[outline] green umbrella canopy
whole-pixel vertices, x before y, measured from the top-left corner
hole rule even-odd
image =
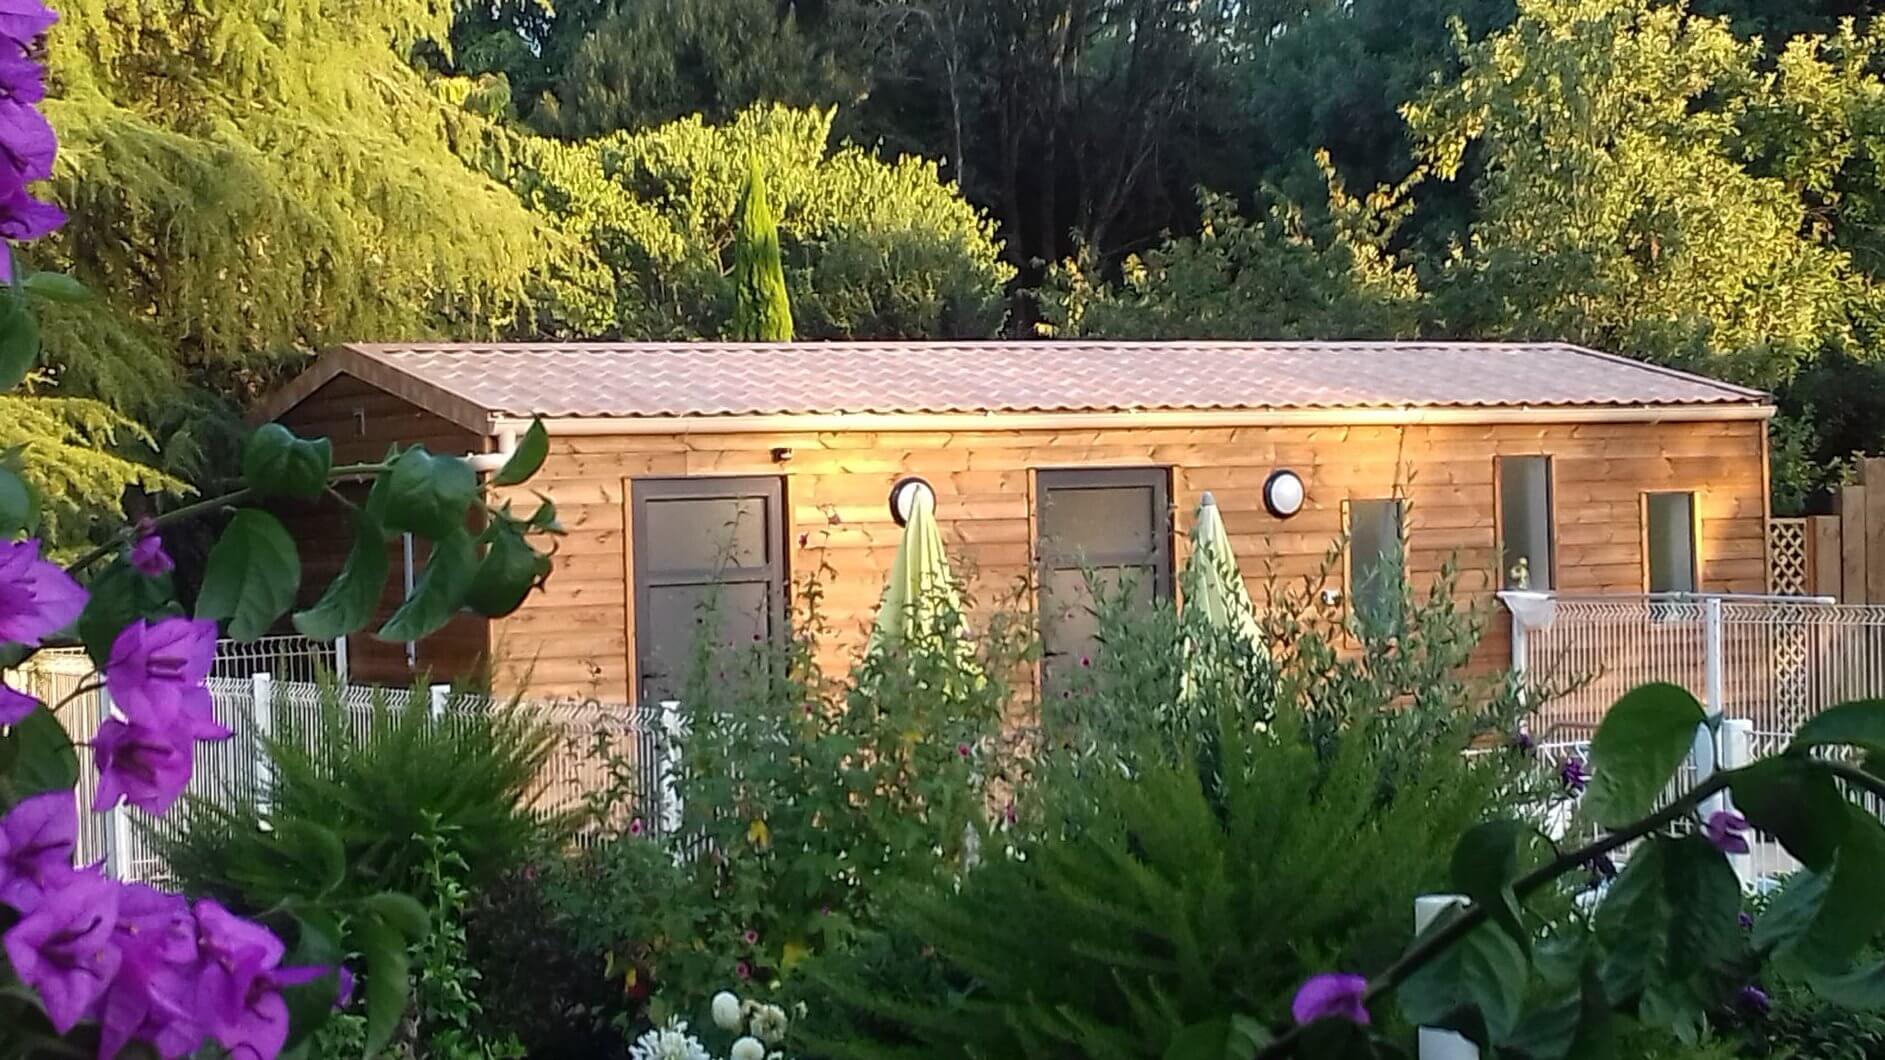
[[[871,654],[893,643],[903,642],[913,629],[919,633],[932,628],[938,614],[962,615],[962,603],[949,565],[935,516],[933,495],[926,489],[911,489],[909,510],[892,570],[866,650]]]
[[[1229,536],[1212,494],[1205,492],[1198,507],[1192,537],[1192,550],[1187,566],[1186,590],[1189,594],[1187,606],[1200,608],[1210,624],[1228,632],[1240,632],[1255,644],[1260,643],[1260,632],[1253,607],[1231,546]]]

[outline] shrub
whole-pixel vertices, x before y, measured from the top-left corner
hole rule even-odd
[[[1026,641],[1001,617],[993,618],[974,649],[962,636],[961,615],[944,607],[894,651],[871,654],[842,685],[826,676],[816,661],[823,630],[813,588],[790,642],[780,647],[701,644],[682,697],[684,721],[675,786],[685,809],[677,832],[655,836],[635,755],[622,748],[608,753],[620,778],[598,808],[619,830],[546,881],[559,921],[585,951],[601,955],[625,1005],[610,1016],[626,1031],[676,1015],[702,1025],[709,1015],[699,1008],[718,991],[785,981],[809,956],[842,947],[855,932],[881,922],[888,893],[899,883],[944,887],[959,874],[988,827],[993,787],[1007,781],[1011,763],[1000,734],[1012,673]]]
[[[817,1052],[835,1057],[906,1055],[1158,1057],[1184,1029],[1238,1013],[1276,1023],[1305,976],[1328,966],[1370,971],[1387,965],[1406,941],[1414,896],[1444,887],[1452,843],[1508,798],[1525,798],[1533,770],[1527,758],[1509,751],[1468,753],[1514,724],[1522,705],[1511,684],[1472,685],[1454,672],[1474,644],[1472,621],[1454,611],[1444,583],[1428,598],[1406,601],[1395,628],[1364,632],[1344,624],[1339,613],[1277,588],[1262,624],[1262,648],[1165,608],[1135,616],[1118,599],[1100,607],[1100,641],[1088,678],[1045,709],[1044,752],[1023,835],[954,888],[902,891],[887,930],[810,971],[825,1001],[811,1005],[810,1037]]]
[[[416,893],[426,881],[431,836],[448,835],[452,853],[464,862],[464,882],[476,886],[514,863],[535,836],[567,828],[567,814],[538,812],[531,799],[538,774],[554,747],[554,734],[522,710],[455,711],[447,722],[434,721],[422,693],[396,708],[380,697],[364,720],[329,690],[305,725],[290,716],[279,734],[261,738],[270,766],[268,781],[250,797],[227,801],[189,800],[176,812],[174,825],[152,834],[157,853],[178,882],[244,909],[265,909],[305,892],[308,867],[332,856],[316,844],[316,832],[337,837],[348,871],[339,891],[346,895],[393,887]]]

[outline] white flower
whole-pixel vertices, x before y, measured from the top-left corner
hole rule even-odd
[[[711,1012],[713,1021],[719,1028],[731,1032],[740,1032],[743,1028],[742,1006],[739,997],[728,991],[723,991],[716,994],[711,1001]]]
[[[733,1043],[730,1053],[730,1060],[765,1060],[766,1050],[764,1046],[758,1039],[751,1037],[742,1037]]]
[[[687,1022],[671,1018],[663,1027],[649,1030],[640,1037],[630,1049],[631,1060],[711,1060],[707,1051],[698,1040],[687,1033]]]
[[[770,1045],[776,1045],[783,1041],[787,1031],[788,1021],[785,1011],[778,1006],[769,1004],[761,1006],[753,1013],[750,1023],[751,1033]]]

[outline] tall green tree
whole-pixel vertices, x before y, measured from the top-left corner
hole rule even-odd
[[[444,37],[454,5],[435,0],[340,4],[303,0],[267,5],[71,0],[48,47],[52,94],[45,108],[63,143],[53,190],[72,218],[62,233],[32,248],[35,266],[65,269],[102,294],[94,305],[55,307],[44,315],[46,362],[24,399],[89,398],[101,406],[44,407],[36,422],[72,424],[108,412],[138,429],[116,430],[117,452],[169,472],[199,478],[236,425],[232,406],[271,384],[314,348],[338,340],[433,334],[466,337],[534,330],[531,277],[574,265],[587,255],[467,159],[503,150],[503,133],[452,97],[456,86],[416,73],[404,57],[421,40]],[[113,509],[136,475],[127,473],[75,482],[68,497],[83,507]],[[50,439],[28,451],[29,466],[58,451]]]
[[[740,197],[733,248],[733,275],[735,298],[731,337],[738,341],[790,342],[794,338],[791,310],[783,273],[777,221],[767,196],[763,172],[756,160],[751,163]]]
[[[726,124],[709,124],[697,117],[575,144],[533,139],[520,142],[507,171],[512,186],[570,241],[597,249],[599,274],[557,286],[557,314],[587,320],[586,333],[637,338],[710,338],[724,336],[735,311],[734,241],[749,160],[758,160],[778,209],[776,228],[796,336],[805,339],[986,338],[999,332],[1004,318],[1004,284],[1011,278],[989,220],[940,179],[936,163],[908,156],[889,163],[856,146],[831,147],[833,111],[753,107]]]

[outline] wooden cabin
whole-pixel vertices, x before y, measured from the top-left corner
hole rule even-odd
[[[1494,612],[1481,660],[1503,665],[1510,635],[1490,594],[1517,581],[1566,592],[1759,591],[1766,589],[1767,395],[1596,351],[1555,343],[1061,341],[956,343],[352,345],[331,350],[259,410],[302,434],[330,436],[341,461],[379,458],[393,442],[448,453],[502,453],[536,416],[551,434],[550,457],[519,499],[539,490],[554,500],[567,531],[546,589],[501,621],[464,617],[414,651],[357,634],[349,648],[355,674],[382,680],[448,679],[488,663],[499,685],[618,702],[663,695],[694,634],[695,602],[716,591],[733,637],[779,630],[796,581],[824,568],[825,612],[841,633],[834,654],[861,648],[899,539],[886,498],[899,479],[918,475],[932,486],[941,528],[974,598],[993,601],[1024,583],[1038,614],[1063,616],[1042,629],[1048,665],[1083,652],[1082,566],[1134,574],[1147,594],[1171,594],[1200,495],[1214,493],[1254,597],[1261,602],[1271,572],[1292,580],[1318,571],[1331,544],[1347,533],[1350,545],[1327,588],[1352,599],[1396,552],[1417,589],[1455,557],[1461,593]],[[338,510],[299,512],[311,589],[337,570],[350,539]],[[423,548],[396,553],[387,609],[424,559]]]

